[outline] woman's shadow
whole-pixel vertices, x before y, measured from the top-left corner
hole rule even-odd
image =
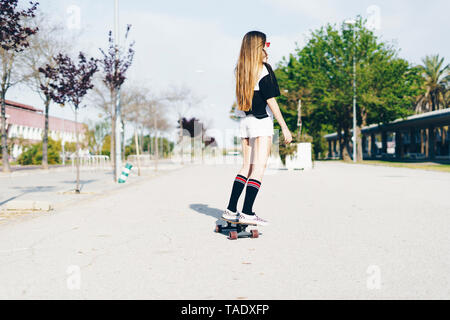
[[[210,208],[208,205],[204,204],[190,204],[189,207],[195,211],[197,212],[205,215],[210,216],[216,219],[216,224],[221,223],[219,222],[223,220],[221,218],[223,211],[223,210],[215,208]]]

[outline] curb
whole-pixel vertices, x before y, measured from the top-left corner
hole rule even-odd
[[[20,210],[25,211],[29,210],[34,211],[49,211],[53,210],[53,207],[52,203],[45,201],[22,200],[21,200],[14,200],[6,203],[3,207],[4,209],[9,210],[13,210],[18,211]]]

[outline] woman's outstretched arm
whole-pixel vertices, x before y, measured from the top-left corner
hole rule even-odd
[[[287,126],[275,98],[271,98],[267,100],[267,103],[271,110],[274,116],[280,125],[283,133],[285,145],[291,143],[292,139],[292,135]]]

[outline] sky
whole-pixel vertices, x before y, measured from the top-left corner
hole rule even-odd
[[[360,15],[366,18],[382,40],[392,42],[400,51],[400,56],[415,64],[419,63],[425,55],[436,54],[446,58],[446,64],[450,55],[450,44],[448,37],[450,22],[448,16],[450,1],[444,0],[417,1],[413,0],[380,1],[350,0],[242,0],[238,1],[194,0],[119,0],[119,20],[120,32],[123,36],[127,24],[132,24],[130,39],[135,41],[136,56],[128,75],[128,84],[143,86],[156,95],[171,86],[188,86],[202,101],[187,113],[188,117],[194,116],[208,123],[220,146],[229,145],[231,139],[225,139],[223,132],[228,129],[237,129],[238,124],[230,119],[228,114],[234,99],[234,78],[233,73],[243,35],[252,30],[264,31],[271,45],[268,51],[270,64],[275,67],[282,58],[305,44],[311,31],[328,23],[339,24],[343,21]],[[65,25],[68,38],[74,36],[78,39],[74,45],[75,49],[100,58],[99,48],[106,48],[108,31],[113,30],[114,16],[114,0],[39,0],[40,10],[47,14],[55,21]],[[6,98],[42,108],[42,100],[28,88],[17,87],[11,89]],[[80,111],[80,119],[85,122],[89,120],[99,121],[99,110],[89,105]],[[73,110],[53,105],[50,110],[51,115],[70,119],[74,119]],[[127,138],[132,134],[133,128],[127,126]],[[173,113],[167,110],[170,119],[175,119]]]

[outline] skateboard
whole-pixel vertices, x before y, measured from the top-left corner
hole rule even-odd
[[[255,224],[247,224],[232,220],[225,219],[221,217],[220,219],[226,222],[225,226],[221,224],[217,224],[215,230],[216,233],[221,233],[228,234],[228,240],[236,240],[239,238],[247,237],[252,238],[259,238],[259,233],[257,229],[254,229],[247,231],[247,227],[252,226],[258,226]]]

